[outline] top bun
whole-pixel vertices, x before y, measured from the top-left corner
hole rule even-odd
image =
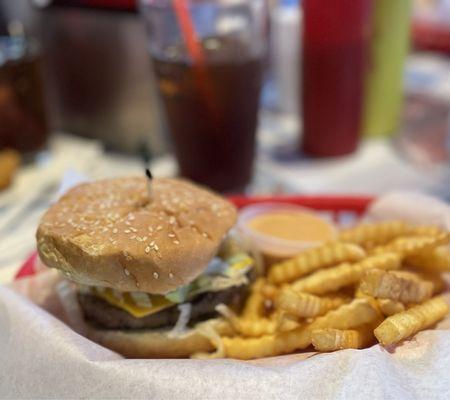
[[[236,209],[231,203],[207,190],[185,181],[176,179],[153,179],[151,185],[153,196],[149,198],[146,178],[136,177],[105,180],[78,185],[69,191],[44,214],[37,231],[37,241],[39,254],[45,265],[62,270],[69,278],[82,284],[109,287],[122,291],[140,291],[157,294],[164,294],[190,282],[201,274],[217,251],[223,238],[236,221]]]

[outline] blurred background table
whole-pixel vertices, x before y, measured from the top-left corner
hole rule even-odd
[[[88,10],[69,7],[46,7],[51,3],[76,3],[19,0],[15,1],[0,0],[0,22],[20,20],[21,24],[9,26],[13,31],[21,26],[41,41],[45,55],[50,61],[44,71],[49,107],[50,140],[47,149],[37,154],[34,163],[28,162],[20,169],[12,186],[0,193],[0,281],[9,281],[21,263],[35,249],[34,234],[40,216],[61,191],[60,184],[65,176],[95,179],[126,175],[143,174],[144,164],[140,152],[143,145],[151,150],[151,169],[155,176],[174,176],[177,172],[176,161],[168,145],[169,140],[164,133],[165,123],[158,110],[159,104],[151,87],[155,85],[150,69],[145,33],[135,13],[130,12],[132,1],[98,2],[98,8]],[[445,33],[442,29],[434,33],[439,43],[429,41],[427,23],[414,25],[413,34],[418,50],[408,57],[405,74],[405,101],[401,126],[395,137],[365,138],[356,152],[345,157],[316,159],[302,155],[297,151],[300,127],[291,98],[285,93],[289,101],[278,101],[278,107],[273,107],[274,99],[281,93],[275,93],[272,79],[278,71],[268,74],[260,112],[254,177],[247,189],[247,194],[308,193],[321,194],[345,193],[378,195],[391,190],[412,190],[430,193],[446,200],[450,200],[450,132],[449,123],[450,101],[450,47],[446,48]],[[281,38],[296,32],[291,21],[299,21],[299,13],[289,8],[271,16],[274,37]],[[101,5],[116,3],[117,12],[103,11]],[[280,57],[292,50],[280,48]],[[42,8],[30,7],[31,3],[39,3]],[[284,75],[286,71],[281,68],[278,73]],[[428,52],[423,50],[432,49],[440,52]]]
[[[411,128],[407,128],[410,120],[419,117],[432,127],[441,125],[448,130],[448,111],[450,107],[450,59],[432,54],[420,54],[409,57],[406,72],[407,101],[405,108],[402,133],[394,140],[378,139],[366,139],[358,151],[347,157],[332,159],[313,159],[299,156],[296,151],[297,131],[297,121],[273,112],[265,111],[260,112],[260,128],[258,134],[258,147],[254,178],[248,189],[248,194],[272,194],[276,193],[323,194],[344,193],[377,195],[392,190],[411,190],[428,192],[445,199],[450,199],[450,176],[448,160],[443,162],[440,153],[450,152],[450,143],[444,150],[441,145],[447,137],[448,131],[422,128],[429,136],[420,135]],[[48,151],[41,154],[37,163],[23,167],[11,188],[0,194],[0,280],[9,280],[26,256],[34,250],[34,232],[40,216],[60,192],[60,183],[65,175],[82,176],[90,179],[143,174],[144,163],[139,156],[122,154],[106,150],[100,141],[77,137],[66,133],[54,132]],[[151,168],[155,176],[174,176],[177,171],[175,158],[170,153],[152,160]],[[418,149],[423,149],[419,140],[432,143],[424,155],[417,154]],[[436,103],[444,105],[445,112],[435,117]]]

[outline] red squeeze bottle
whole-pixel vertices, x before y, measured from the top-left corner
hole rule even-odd
[[[357,147],[361,132],[363,91],[367,60],[372,4],[372,0],[304,0],[303,73],[302,81],[303,87],[303,123],[304,128],[302,148],[306,154],[319,157],[344,155],[353,152]]]

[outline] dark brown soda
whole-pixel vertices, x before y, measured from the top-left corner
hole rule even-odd
[[[228,39],[208,38],[202,42],[206,62],[204,66],[193,65],[180,46],[169,48],[163,57],[152,57],[159,89],[166,111],[168,127],[172,137],[181,175],[222,192],[233,192],[242,190],[251,178],[254,155],[255,139],[262,69],[261,57],[251,55],[248,50],[237,41]]]
[[[23,55],[17,59],[0,59],[0,148],[13,148],[24,153],[32,153],[40,149],[45,145],[48,134],[44,103],[41,75],[41,59],[36,55]],[[3,37],[0,40],[6,41],[11,39]]]

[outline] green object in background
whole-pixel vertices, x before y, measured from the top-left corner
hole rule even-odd
[[[369,62],[369,71],[367,75],[363,122],[363,134],[374,136],[387,136],[395,133],[399,123],[403,97],[403,76],[405,59],[409,49],[411,0],[376,0],[374,4],[373,38],[371,44]]]

